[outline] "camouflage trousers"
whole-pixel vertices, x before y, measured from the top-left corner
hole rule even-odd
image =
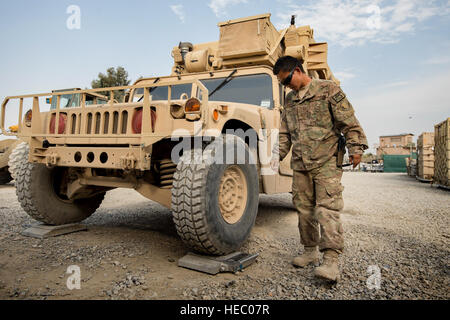
[[[344,248],[343,228],[340,219],[340,212],[344,206],[342,195],[343,187],[340,182],[342,177],[342,169],[337,168],[336,161],[336,157],[333,157],[321,167],[307,171],[294,171],[293,180],[293,202],[298,212],[299,222],[299,228],[301,241],[304,246],[319,246],[320,251],[327,249],[332,249],[341,254]]]

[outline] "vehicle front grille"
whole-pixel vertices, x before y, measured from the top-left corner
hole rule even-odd
[[[69,112],[68,114],[65,133],[67,135],[83,135],[87,134],[98,135],[125,134],[131,134],[131,126],[129,122],[129,112],[125,109],[120,111],[102,111],[88,112],[84,115],[80,112]],[[51,114],[55,116],[55,113]]]

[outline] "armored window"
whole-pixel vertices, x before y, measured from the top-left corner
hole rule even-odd
[[[95,101],[95,97],[91,95],[87,94],[86,97],[85,101],[85,105],[87,106],[95,104],[94,99]]]
[[[242,103],[265,107],[271,109],[273,108],[273,95],[272,78],[267,74],[259,74],[257,75],[237,76],[224,86],[213,94],[209,99],[211,101],[220,101],[227,102]],[[220,85],[225,78],[216,78],[212,79],[200,80],[206,87],[210,93]]]
[[[60,108],[69,108],[71,107],[71,103],[70,103],[73,99],[71,94],[66,94],[68,95],[61,95],[60,98]],[[57,96],[53,96],[52,99],[51,110],[57,109],[56,108],[57,100]]]
[[[192,84],[183,84],[179,85],[172,85],[171,99],[174,100],[180,99],[181,95],[185,94],[189,97],[191,96]],[[168,100],[168,86],[163,86],[161,87],[155,87],[150,93],[153,101],[162,100]],[[134,96],[134,102],[142,100],[143,94],[143,88],[136,89]]]
[[[80,106],[81,95],[79,94],[73,94],[72,96],[71,103],[71,107],[76,107]]]
[[[279,90],[280,104],[278,105],[283,106],[284,106],[285,98],[285,92],[286,94],[284,86],[281,84],[279,84]]]

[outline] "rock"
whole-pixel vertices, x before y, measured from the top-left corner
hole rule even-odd
[[[228,288],[235,285],[236,283],[236,281],[234,280],[232,280],[230,281],[226,283],[225,282],[225,287]]]
[[[283,292],[283,290],[281,286],[279,284],[277,287],[277,294],[281,296]]]

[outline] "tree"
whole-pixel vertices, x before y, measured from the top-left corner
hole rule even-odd
[[[362,158],[362,162],[365,163],[371,163],[373,159],[374,161],[376,158],[376,156],[371,153],[365,153],[367,154],[363,154]]]
[[[128,78],[128,72],[122,67],[120,66],[116,68],[112,67],[107,69],[106,74],[100,73],[98,75],[98,79],[94,79],[91,83],[92,88],[96,89],[97,88],[103,88],[121,86],[127,86],[130,84],[130,80]],[[114,96],[117,101],[122,102],[125,94],[124,89],[119,91],[115,91]],[[109,96],[109,92],[105,92],[102,94]]]

